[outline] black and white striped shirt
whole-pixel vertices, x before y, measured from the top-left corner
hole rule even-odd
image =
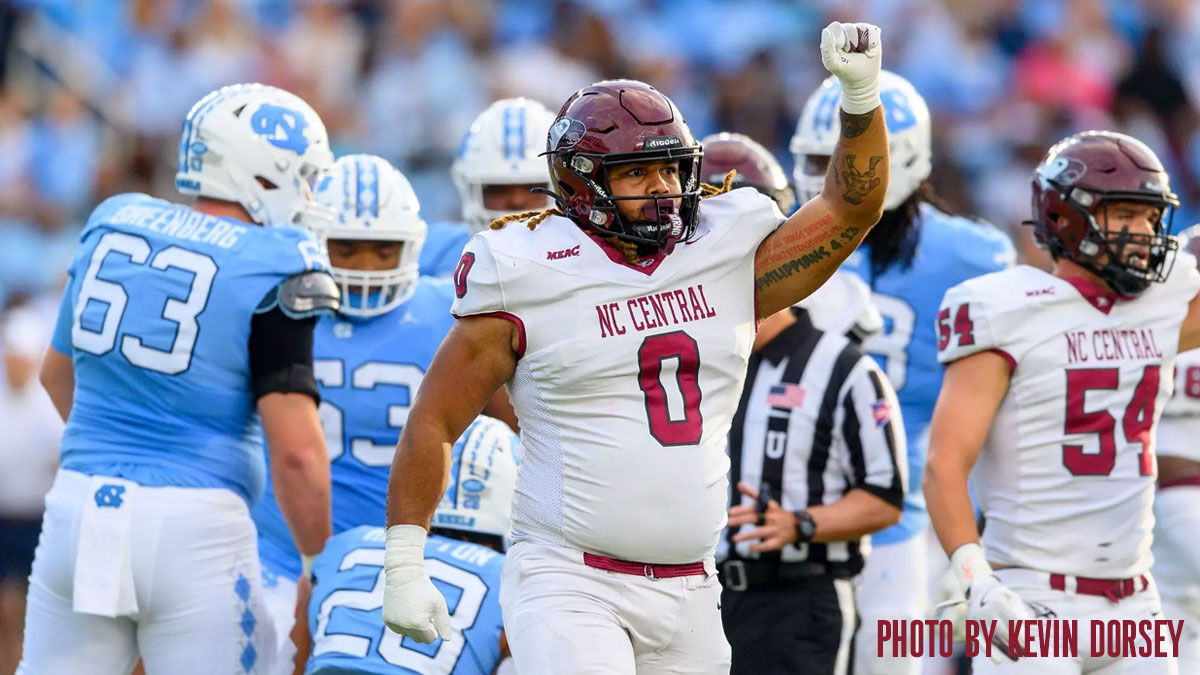
[[[892,387],[872,358],[844,336],[816,330],[805,310],[793,309],[797,320],[750,358],[746,382],[729,436],[731,494],[740,497],[740,503],[754,503],[736,491],[739,480],[761,489],[766,484],[785,510],[795,512],[812,505],[836,503],[849,489],[861,488],[901,508],[907,471],[905,438],[899,405]],[[852,576],[862,569],[864,552],[861,541],[790,545],[777,552],[759,554],[748,551],[749,542],[731,545],[732,531],[726,530],[718,544],[717,559],[728,558],[732,547],[734,558],[823,563],[840,576]]]

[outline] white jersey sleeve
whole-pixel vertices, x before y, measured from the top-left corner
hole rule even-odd
[[[1004,326],[1015,319],[1006,299],[993,292],[997,285],[988,282],[990,274],[957,285],[946,291],[935,321],[935,328],[938,338],[938,359],[941,364],[947,364],[980,352],[995,350],[1006,356],[1010,363],[1015,363],[1017,347],[1013,344],[1012,333],[1005,331]]]
[[[468,241],[453,274],[455,297],[450,311],[457,317],[476,315],[487,315],[510,311],[505,302],[504,288],[497,262],[485,238],[477,234]]]

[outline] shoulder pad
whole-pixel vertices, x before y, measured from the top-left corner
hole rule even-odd
[[[321,271],[310,271],[291,276],[273,289],[258,306],[255,313],[265,313],[277,307],[288,317],[294,319],[303,319],[335,313],[340,307],[340,289],[334,280],[328,273]]]

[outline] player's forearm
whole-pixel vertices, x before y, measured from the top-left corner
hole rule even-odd
[[[845,221],[844,230],[856,228],[863,230],[862,235],[881,218],[889,177],[889,162],[888,139],[882,105],[869,112],[861,114],[851,114],[839,109],[841,133],[830,162],[822,195]]]
[[[403,430],[393,461],[389,479],[387,507],[387,526],[410,524],[429,528],[435,510],[444,491],[449,474],[451,447],[456,438],[445,424],[414,415],[410,417]]]
[[[980,540],[968,489],[969,466],[966,470],[957,462],[953,461],[946,450],[932,444],[923,484],[923,489],[932,523],[943,549],[949,555],[961,545]]]
[[[869,230],[880,218],[888,182],[888,140],[881,106],[867,113],[852,116],[841,110],[842,135],[832,157],[823,193],[804,205],[759,247],[755,261],[755,282],[758,300],[758,317],[763,318],[806,297],[822,285],[863,240]]]
[[[330,475],[328,459],[322,438],[320,443],[311,443],[278,449],[272,448],[271,457],[272,476],[277,502],[293,536],[300,553],[304,555],[317,555],[323,548],[325,543],[332,534],[331,519]]]
[[[813,517],[816,527],[813,542],[820,543],[855,540],[894,524],[899,521],[901,509],[862,489],[851,489],[839,500],[832,504],[809,507],[808,511]]]

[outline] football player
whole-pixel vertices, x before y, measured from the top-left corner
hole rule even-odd
[[[920,672],[920,658],[878,657],[876,632],[880,619],[925,620],[929,596],[925,584],[913,581],[926,578],[926,529],[929,521],[921,486],[926,454],[927,430],[941,383],[942,368],[938,362],[933,324],[943,295],[950,287],[976,276],[1012,266],[1015,251],[1008,237],[984,222],[948,214],[928,182],[932,166],[930,114],[924,100],[906,80],[886,70],[881,75],[881,98],[889,136],[891,175],[881,220],[842,268],[858,275],[872,287],[872,298],[885,320],[885,331],[867,340],[863,347],[877,359],[897,391],[906,428],[910,479],[900,523],[872,535],[872,551],[857,582],[856,595],[862,622],[856,642],[855,672],[884,675],[915,675]],[[837,79],[830,77],[808,98],[790,145],[794,158],[794,181],[801,200],[808,200],[822,189],[825,173],[839,135],[839,122],[835,111],[843,91]]]
[[[454,321],[449,311],[454,291],[449,281],[420,276],[418,262],[426,232],[417,199],[406,177],[381,158],[364,154],[341,157],[317,185],[316,200],[337,209],[337,220],[323,231],[333,273],[343,299],[337,315],[318,321],[313,344],[315,374],[321,398],[320,414],[325,433],[332,484],[333,532],[338,533],[360,525],[383,526],[383,503],[394,444],[433,354]],[[275,497],[274,484],[268,484],[265,496],[254,509],[267,601],[279,632],[281,663],[290,664],[295,653],[288,635],[293,625],[298,580],[302,575],[302,562]]]
[[[503,559],[503,543],[508,535],[519,448],[518,437],[503,422],[482,416],[475,420],[451,450],[450,482],[435,513],[431,533],[424,545],[424,564],[436,587],[451,603],[449,639],[425,646],[385,628],[380,611],[386,536],[383,527],[361,526],[334,536],[313,565],[313,590],[306,622],[311,635],[312,653],[306,672],[312,675],[352,674],[491,675],[507,652],[498,597]]]
[[[1200,539],[1196,535],[1200,530],[1200,351],[1193,350],[1179,355],[1175,362],[1173,394],[1163,410],[1156,441],[1158,465],[1158,489],[1154,504],[1155,526],[1152,552],[1154,557],[1153,573],[1161,592],[1164,616],[1168,619],[1184,621],[1179,660],[1179,673],[1200,673]],[[1200,225],[1184,232],[1186,251],[1193,256],[1200,254]]]
[[[703,166],[706,183],[721,185],[729,171],[737,171],[732,180],[732,187],[752,187],[775,201],[781,213],[790,214],[796,206],[794,193],[779,162],[769,151],[756,141],[744,134],[728,132],[721,132],[704,137],[700,142],[704,152]]]
[[[396,631],[425,643],[450,631],[445,601],[426,576],[422,556],[427,528],[445,483],[446,451],[498,386],[507,382],[522,427],[523,455],[513,511],[514,545],[506,558],[502,607],[517,670],[524,675],[571,672],[728,672],[730,651],[722,632],[713,551],[725,520],[728,462],[724,442],[744,379],[756,321],[800,300],[826,280],[878,219],[887,185],[887,139],[878,100],[879,28],[834,22],[821,33],[822,62],[843,81],[842,136],[824,192],[786,219],[772,200],[751,189],[737,189],[702,200],[701,180],[700,150],[678,108],[660,92],[639,81],[612,79],[583,88],[564,103],[546,140],[557,210],[511,217],[472,237],[454,273],[457,322],[436,356],[401,437],[389,484],[384,620]]]
[[[1056,259],[1052,274],[1026,265],[972,279],[947,291],[937,318],[939,359],[948,366],[931,425],[930,454],[924,488],[934,526],[968,602],[969,619],[999,622],[1049,616],[1080,621],[1162,618],[1158,593],[1150,573],[1155,427],[1172,385],[1169,369],[1177,351],[1200,347],[1200,274],[1191,255],[1173,256],[1178,243],[1169,236],[1169,213],[1178,203],[1160,161],[1144,143],[1123,134],[1095,130],[1072,135],[1052,147],[1033,175],[1033,224],[1035,237]],[[1175,673],[1175,658],[1109,656],[1107,650],[1094,651],[1091,632],[1079,631],[1078,657],[1036,659],[1036,667],[1020,658],[1024,637],[996,630],[992,660],[985,654],[973,659],[975,672],[1114,673]],[[981,543],[966,483],[973,466],[972,480],[986,523]],[[1148,646],[1143,632],[1133,649]]]
[[[544,159],[540,156],[549,127],[555,118],[553,113],[534,100],[523,98],[512,98],[495,101],[475,119],[464,136],[457,156],[451,166],[451,174],[461,202],[463,224],[435,223],[430,225],[428,238],[420,260],[423,275],[448,276],[452,274],[467,241],[473,233],[487,229],[492,221],[509,214],[547,207],[549,202],[545,194],[532,192],[534,188],[549,189],[549,177]]]
[[[21,673],[126,673],[141,656],[151,673],[271,672],[275,637],[263,603],[254,528],[248,509],[263,493],[263,431],[278,500],[298,550],[307,557],[317,554],[330,534],[329,471],[319,419],[312,356],[315,316],[338,307],[338,291],[318,240],[294,224],[326,221],[328,212],[311,202],[311,181],[333,161],[324,125],[307,103],[285,91],[257,84],[227,86],[198,101],[184,120],[176,187],[197,199],[191,208],[139,194],[116,195],[96,207],[83,231],[40,378],[66,422],[60,470],[47,499],[44,527],[31,577]]]

